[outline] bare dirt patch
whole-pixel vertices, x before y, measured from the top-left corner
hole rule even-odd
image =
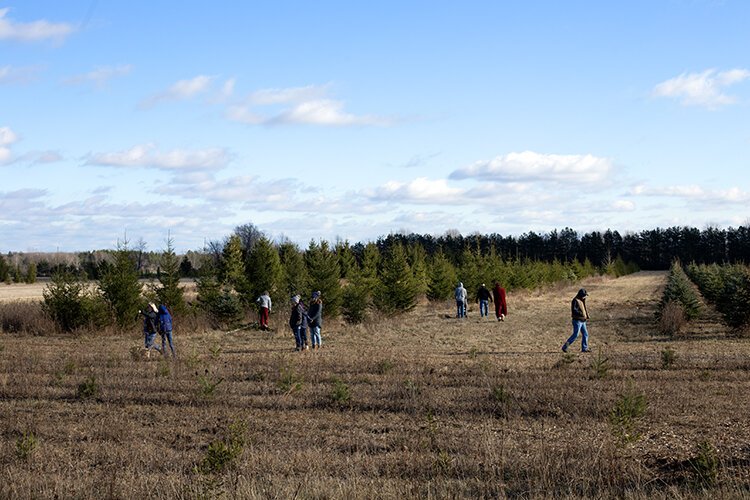
[[[592,354],[559,351],[570,330],[569,302],[580,285],[509,294],[509,315],[505,323],[481,317],[473,306],[467,319],[455,319],[453,304],[423,304],[410,314],[392,318],[378,317],[356,328],[329,321],[324,325],[322,350],[297,353],[284,315],[272,317],[273,332],[185,332],[176,327],[177,361],[141,358],[137,329],[124,337],[0,337],[0,497],[227,497],[246,498],[607,497],[740,496],[749,489],[750,432],[744,412],[750,403],[749,341],[731,336],[707,311],[699,329],[673,341],[657,334],[654,314],[665,273],[640,273],[619,279],[588,279]],[[626,395],[643,396],[646,410],[634,418],[627,440],[611,416]],[[226,453],[226,469],[209,468],[206,460],[224,443],[239,443],[239,454]],[[702,449],[709,449],[717,461],[703,474],[695,465]],[[17,447],[30,432],[37,442],[27,457]],[[244,428],[240,441],[225,440],[237,426]],[[669,367],[663,364],[665,350],[675,354]]]

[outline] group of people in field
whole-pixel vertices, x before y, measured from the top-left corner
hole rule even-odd
[[[483,282],[475,294],[476,298],[475,302],[479,304],[480,313],[480,317],[484,317],[489,316],[489,302],[494,303],[495,309],[495,316],[498,321],[504,321],[508,313],[505,289],[496,281],[491,292]],[[466,318],[468,307],[467,302],[468,292],[460,281],[454,292],[456,303],[457,311],[456,318]]]
[[[322,346],[322,339],[321,335],[323,304],[320,291],[315,291],[306,305],[299,294],[292,296],[289,324],[294,336],[296,351],[315,350]],[[167,345],[170,349],[172,357],[176,357],[172,334],[173,326],[172,317],[166,305],[156,306],[152,301],[144,310],[138,311],[144,318],[143,328],[146,356],[150,357],[151,351],[155,350],[163,355],[167,354]],[[586,323],[589,317],[586,301],[589,293],[582,287],[571,302],[571,312],[573,331],[571,335],[562,346],[562,351],[567,353],[569,348],[581,334],[581,352],[590,352],[588,341],[589,335]],[[476,294],[476,301],[479,305],[480,317],[489,317],[489,303],[494,303],[495,314],[497,321],[504,321],[508,313],[506,290],[496,281],[491,292],[483,282]],[[268,330],[269,317],[272,310],[272,302],[269,292],[265,291],[256,301],[259,307],[259,325],[261,330]],[[467,292],[460,281],[455,290],[455,297],[457,309],[456,318],[467,318]],[[161,334],[161,346],[157,346],[155,342],[157,334]]]
[[[152,349],[162,354],[167,355],[166,347],[169,346],[173,358],[176,357],[176,352],[174,347],[172,334],[173,328],[172,316],[165,304],[157,306],[152,302],[143,310],[138,313],[144,317],[143,328],[146,356],[150,357]],[[161,335],[161,346],[156,345],[156,339],[157,333]]]
[[[588,294],[585,289],[581,288],[571,302],[571,312],[573,332],[562,346],[562,351],[567,353],[569,348],[577,339],[580,333],[582,338],[581,343],[581,352],[585,353],[590,352],[588,341],[589,335],[586,322],[589,318],[586,302]],[[489,303],[493,302],[495,306],[495,315],[498,321],[504,321],[508,313],[505,289],[496,281],[491,292],[483,282],[476,293],[476,302],[479,303],[480,317],[485,317],[489,315]],[[467,318],[467,291],[460,281],[455,290],[455,297],[457,310],[456,318]]]
[[[320,291],[314,291],[307,306],[298,293],[291,297],[291,309],[289,321],[295,340],[295,351],[312,350],[319,349],[322,345],[322,339],[321,335],[323,303]],[[256,301],[259,307],[259,326],[261,330],[269,330],[268,322],[272,307],[272,300],[268,291],[264,292]]]

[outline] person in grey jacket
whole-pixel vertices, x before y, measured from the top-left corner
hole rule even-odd
[[[466,314],[467,304],[466,305],[467,297],[467,290],[463,287],[463,283],[459,282],[455,290],[455,297],[457,309],[457,318],[465,318]]]
[[[264,292],[256,301],[259,306],[259,322],[261,330],[268,330],[269,328],[268,324],[269,318],[270,313],[272,308],[272,304],[270,296],[268,291],[264,291]]]

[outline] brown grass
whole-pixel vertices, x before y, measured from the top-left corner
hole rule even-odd
[[[559,347],[569,334],[569,302],[579,285],[509,295],[510,314],[504,323],[480,317],[474,309],[465,320],[450,319],[454,304],[424,304],[404,317],[380,318],[355,328],[327,321],[320,352],[295,353],[285,317],[273,317],[277,332],[191,333],[176,326],[177,362],[139,357],[140,336],[136,331],[126,337],[34,337],[4,334],[0,342],[0,498],[211,498],[224,495],[230,498],[622,497],[641,498],[747,496],[750,489],[750,427],[745,416],[750,400],[750,346],[747,339],[729,337],[708,312],[673,341],[659,335],[654,314],[665,273],[640,273],[614,280],[604,278],[588,280],[591,347],[609,361],[605,376],[596,376],[590,354],[563,354]],[[627,394],[645,395],[647,412],[633,422],[639,438],[626,442],[613,426],[612,410]],[[244,428],[237,456],[226,456],[221,470],[207,467],[217,444],[236,428]],[[696,465],[707,449],[715,452],[716,481],[709,484]],[[661,354],[666,347],[676,352],[675,365],[663,370]],[[79,386],[94,379],[96,386],[93,397],[80,397]],[[30,454],[17,451],[31,432],[37,443]]]

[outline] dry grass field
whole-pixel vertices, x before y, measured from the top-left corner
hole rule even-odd
[[[296,354],[284,314],[272,317],[273,332],[185,332],[176,324],[177,361],[141,357],[141,337],[137,329],[125,337],[0,336],[0,498],[463,498],[618,497],[623,498],[750,497],[750,427],[747,416],[750,399],[750,340],[730,335],[709,308],[678,340],[657,335],[654,312],[666,274],[643,272],[617,279],[588,279],[592,353],[581,354],[578,341],[567,355],[559,350],[569,331],[569,302],[580,285],[508,294],[510,314],[504,323],[480,317],[475,306],[466,320],[455,320],[453,304],[423,304],[407,315],[354,327],[328,321],[323,328],[323,349]]]

